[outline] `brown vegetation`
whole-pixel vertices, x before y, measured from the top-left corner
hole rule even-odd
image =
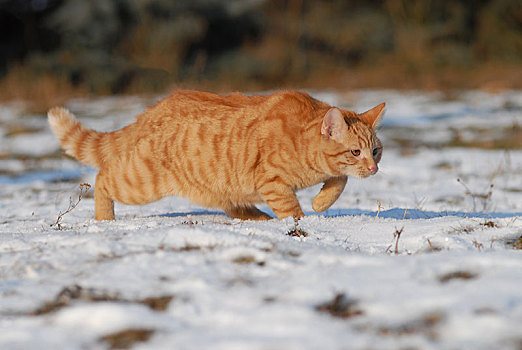
[[[154,332],[154,330],[137,328],[138,329],[128,329],[106,335],[100,338],[100,341],[106,343],[110,349],[128,349],[137,343],[142,342],[148,341]]]
[[[327,313],[334,317],[343,319],[347,319],[363,315],[365,313],[358,307],[358,301],[347,297],[344,293],[337,293],[332,300],[319,305],[316,308],[317,311]]]
[[[71,97],[88,93],[103,94],[155,92],[179,88],[193,88],[218,91],[271,89],[284,87],[353,89],[358,88],[440,89],[477,88],[492,91],[522,88],[522,63],[521,6],[517,0],[435,1],[423,0],[412,3],[405,0],[388,0],[372,2],[346,1],[279,0],[244,3],[221,1],[174,2],[164,0],[142,1],[123,0],[118,2],[84,2],[81,7],[85,20],[78,23],[75,11],[79,11],[72,1],[48,2],[43,10],[36,12],[22,2],[6,1],[0,5],[1,30],[12,34],[6,42],[4,55],[0,59],[0,100],[24,99],[32,102],[35,110],[44,110]]]
[[[150,297],[142,299],[131,300],[122,298],[119,294],[91,288],[85,288],[78,285],[74,285],[63,288],[53,300],[47,302],[29,314],[33,316],[38,316],[53,313],[70,306],[74,302],[86,302],[90,303],[101,302],[134,303],[141,304],[154,311],[161,312],[166,310],[174,298],[173,296],[168,296]]]

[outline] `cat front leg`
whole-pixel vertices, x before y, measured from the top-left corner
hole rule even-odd
[[[262,198],[277,216],[279,220],[291,216],[295,218],[300,218],[304,216],[304,214],[300,206],[294,191],[290,186],[286,184],[279,178],[274,178],[263,183],[258,187],[258,191]]]
[[[340,177],[334,177],[330,178],[325,181],[323,186],[320,191],[316,196],[313,201],[313,210],[319,213],[324,211],[328,209],[339,197],[343,191],[347,182],[347,176],[342,176]]]
[[[224,210],[226,214],[233,218],[237,218],[243,220],[269,220],[272,218],[268,215],[254,206],[249,207],[235,207],[225,208]]]

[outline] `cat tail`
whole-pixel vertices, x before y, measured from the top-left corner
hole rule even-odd
[[[98,132],[94,130],[85,128],[76,118],[73,114],[66,109],[61,107],[54,107],[48,111],[48,121],[55,136],[59,141],[61,146],[65,153],[77,159],[81,162],[92,167],[99,168],[111,158],[110,153],[106,151],[107,149],[106,145],[111,143],[109,139],[114,137],[109,133]]]

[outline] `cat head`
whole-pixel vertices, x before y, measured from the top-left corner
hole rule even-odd
[[[321,130],[322,137],[326,139],[327,147],[326,154],[329,166],[337,173],[332,175],[348,175],[363,178],[376,174],[378,170],[377,164],[380,160],[382,155],[382,144],[376,135],[375,130],[380,123],[385,105],[385,103],[382,103],[377,106],[363,113],[359,114],[348,111],[343,111],[337,108],[332,108],[324,115]]]

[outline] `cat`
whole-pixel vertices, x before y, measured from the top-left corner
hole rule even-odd
[[[364,178],[377,173],[383,147],[375,131],[380,122],[385,104],[381,104],[361,114],[333,107],[312,97],[307,93],[295,91],[283,91],[264,96],[248,96],[237,93],[226,96],[194,91],[177,91],[140,114],[134,123],[113,132],[99,132],[86,128],[66,109],[57,106],[48,111],[48,120],[51,128],[66,153],[85,164],[99,169],[95,185],[95,220],[114,220],[114,200],[126,204],[147,204],[169,195],[183,196],[202,206],[220,208],[232,218],[259,220],[272,219],[269,215],[256,208],[254,204],[265,202],[279,219],[292,216],[297,219],[304,216],[294,191],[323,182],[323,187],[313,201],[313,210],[323,212],[335,202],[344,190],[348,176]]]

